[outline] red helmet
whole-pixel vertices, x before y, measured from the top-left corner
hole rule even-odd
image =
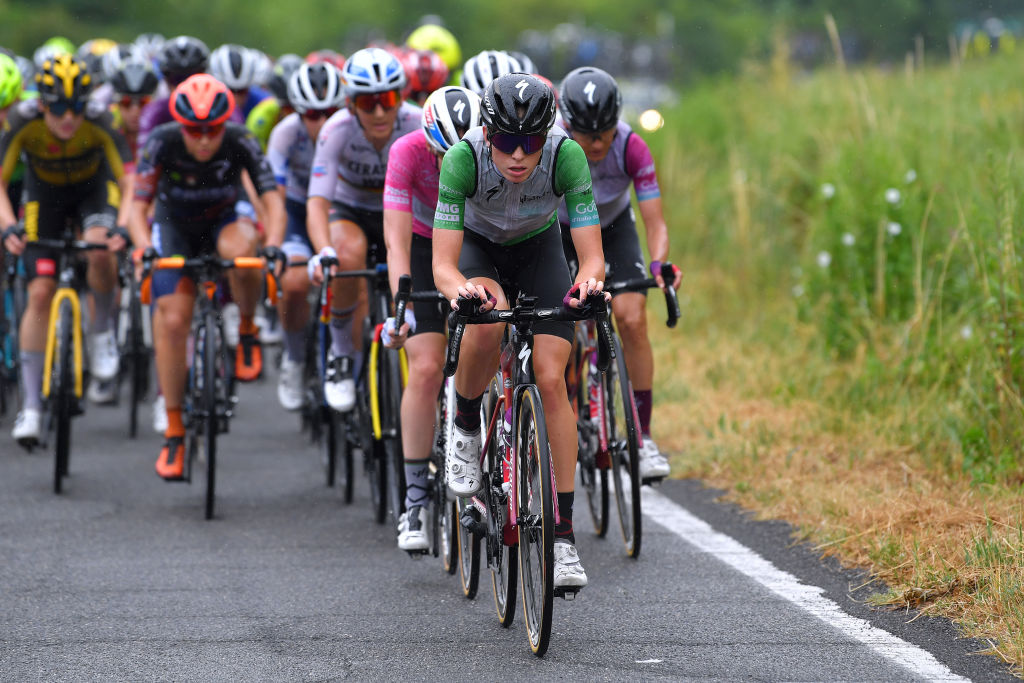
[[[558,105],[559,97],[559,92],[554,86],[553,82],[547,78],[539,74],[531,74],[536,78],[548,86],[554,93],[556,106]]]
[[[335,65],[340,71],[344,66],[346,60],[345,56],[331,49],[322,49],[308,53],[305,58],[305,62],[312,64],[321,62],[325,62]]]
[[[196,74],[183,81],[172,93],[169,103],[170,112],[175,120],[187,126],[212,126],[220,124],[228,120],[235,108],[234,96],[228,87],[211,75],[205,74]]]
[[[404,93],[405,97],[414,96],[419,93],[429,94],[447,84],[450,70],[437,53],[430,50],[409,50],[400,58],[407,76],[407,87]]]

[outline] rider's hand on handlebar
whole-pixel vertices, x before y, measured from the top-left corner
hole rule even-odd
[[[275,276],[280,276],[285,267],[287,259],[282,250],[278,246],[268,245],[261,249],[261,254],[265,259],[272,272]]]
[[[395,331],[396,321],[395,317],[389,317],[383,325],[381,333],[381,340],[385,347],[391,349],[397,349],[402,347],[410,334],[414,332],[416,328],[416,321],[414,313],[412,309],[406,309],[405,314],[405,321],[399,330]]]
[[[2,240],[4,248],[8,253],[17,256],[21,254],[25,249],[24,230],[17,224],[13,224],[2,231]]]
[[[128,229],[122,226],[116,226],[108,229],[106,236],[106,243],[109,251],[118,252],[123,250],[131,245],[131,239]]]
[[[569,308],[582,308],[588,296],[596,294],[603,293],[606,302],[611,300],[611,294],[607,292],[603,292],[604,281],[599,281],[594,278],[574,284],[568,291],[563,299],[563,304]]]
[[[662,262],[655,260],[650,263],[650,272],[660,288],[664,290],[666,286],[661,273],[662,266]],[[672,267],[674,275],[674,281],[672,284],[673,289],[677,290],[681,287],[682,275],[681,270],[674,264],[667,262]]]
[[[325,261],[333,265],[337,263],[337,255],[334,249],[329,246],[325,246],[319,253],[308,260],[307,265],[307,271],[311,282],[315,285],[320,285],[323,281],[324,277],[322,263]]]
[[[458,288],[458,297],[468,299],[478,299],[482,302],[477,310],[480,313],[485,313],[491,310],[496,306],[497,300],[484,286],[467,281],[466,283]],[[459,311],[458,299],[452,299],[450,303],[453,311]]]

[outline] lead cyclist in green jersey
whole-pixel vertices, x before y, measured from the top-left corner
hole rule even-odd
[[[581,147],[555,126],[554,92],[534,76],[516,72],[494,79],[484,92],[481,116],[485,127],[473,129],[447,152],[441,165],[438,202],[434,220],[433,265],[435,284],[456,306],[457,297],[480,298],[482,312],[495,306],[506,309],[518,292],[537,298],[537,307],[577,306],[589,294],[603,290],[604,259],[588,164]],[[577,451],[576,423],[567,396],[564,373],[571,346],[573,323],[544,321],[534,325],[535,345],[532,361],[544,408],[555,473],[560,523],[555,528],[554,588],[586,586],[587,578],[576,552],[571,520]],[[502,325],[480,325],[467,328],[455,377],[456,415],[445,464],[449,491],[460,497],[472,496],[480,489],[480,405],[482,396],[498,365]],[[563,197],[568,205],[571,230],[580,263],[576,282],[572,287],[555,213]]]

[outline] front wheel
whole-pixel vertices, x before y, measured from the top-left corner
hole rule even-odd
[[[219,420],[218,415],[217,385],[218,381],[218,361],[217,326],[215,313],[209,311],[204,316],[196,335],[195,358],[201,359],[202,367],[196,374],[202,381],[199,405],[201,430],[202,429],[206,467],[205,518],[209,520],[214,516],[216,479],[216,444]],[[226,378],[222,378],[221,382],[226,382]]]
[[[640,554],[642,531],[641,500],[641,482],[639,474],[639,445],[637,421],[632,392],[621,347],[617,338],[615,342],[616,359],[605,375],[604,384],[605,417],[608,433],[608,447],[611,457],[611,471],[615,500],[624,544],[629,557],[637,558]]]
[[[554,495],[550,452],[543,409],[538,389],[531,385],[521,391],[515,415],[516,419],[513,429],[516,458],[518,462],[516,487],[517,497],[517,523],[519,531],[519,565],[524,615],[530,646],[534,654],[541,656],[547,651],[550,637],[553,602],[553,566],[554,522],[553,501]]]
[[[452,505],[456,516],[455,525],[457,529],[459,568],[461,586],[464,596],[469,599],[475,599],[478,590],[480,567],[480,539],[462,524],[462,519],[474,505],[471,499],[460,498]]]
[[[56,442],[54,470],[54,493],[58,494],[62,492],[63,478],[68,475],[69,467],[71,435],[71,421],[75,399],[75,369],[73,365],[73,357],[74,317],[70,301],[66,299],[59,304],[57,326],[55,331],[57,340],[51,373],[51,383],[50,396],[56,433]]]

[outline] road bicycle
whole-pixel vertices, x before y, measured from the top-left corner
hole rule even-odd
[[[207,521],[214,516],[216,488],[217,436],[228,432],[230,419],[237,401],[235,393],[234,358],[225,340],[223,319],[217,294],[218,285],[226,271],[233,268],[265,270],[267,264],[262,257],[239,257],[223,260],[218,254],[206,254],[191,258],[177,256],[151,259],[144,262],[142,303],[150,303],[151,273],[156,270],[179,269],[196,283],[198,293],[189,342],[191,361],[187,377],[183,408],[186,430],[186,458],[184,480],[191,483],[193,468],[197,463],[205,463],[206,482],[204,512]],[[268,271],[267,276],[271,300],[276,300],[276,281]]]
[[[650,481],[641,481],[639,474],[639,452],[641,437],[633,393],[618,335],[614,334],[615,359],[607,373],[601,374],[597,368],[598,333],[593,321],[584,321],[576,327],[576,338],[567,375],[567,382],[577,419],[580,483],[585,494],[596,535],[604,537],[608,528],[609,497],[613,495],[627,556],[639,558],[642,536],[641,485]],[[644,291],[659,286],[653,277],[606,283],[605,290],[613,294]],[[667,327],[674,328],[680,315],[676,291],[670,286],[664,290],[667,312]],[[664,281],[670,283],[675,279],[672,263],[663,263],[661,271]]]
[[[139,283],[136,278],[134,264],[131,258],[122,258],[120,262],[119,275],[122,302],[119,319],[118,334],[121,358],[118,380],[119,384],[128,383],[128,433],[130,438],[136,438],[138,431],[138,408],[148,394],[150,383],[150,368],[151,350],[146,341],[146,318],[149,309],[144,309],[141,299]]]
[[[590,295],[581,309],[537,308],[535,297],[519,296],[511,310],[495,310],[479,313],[479,299],[458,299],[458,309],[449,316],[450,335],[444,371],[447,377],[454,375],[466,324],[506,323],[498,372],[492,380],[483,401],[487,417],[481,456],[484,484],[481,491],[473,497],[460,518],[460,525],[484,546],[487,564],[491,571],[496,610],[501,625],[507,627],[512,623],[518,573],[525,621],[531,650],[541,657],[549,646],[553,597],[574,598],[578,588],[553,588],[553,562],[554,528],[558,521],[556,486],[540,393],[534,380],[532,360],[535,321],[595,319],[599,337],[598,367],[605,370],[614,359],[614,345],[604,293]]]

